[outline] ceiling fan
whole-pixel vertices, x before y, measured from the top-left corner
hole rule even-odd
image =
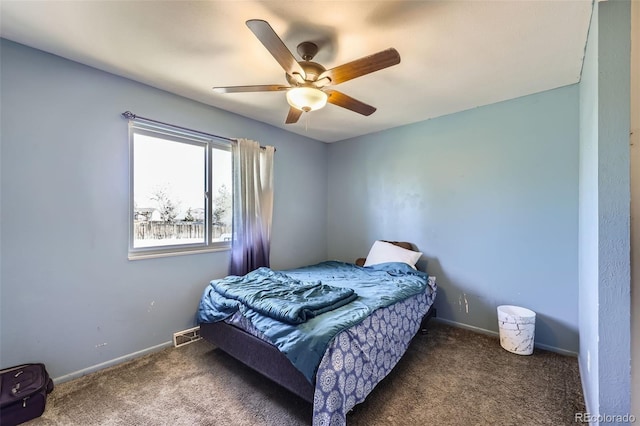
[[[375,112],[376,108],[329,87],[400,63],[399,53],[395,49],[390,48],[327,70],[321,65],[312,61],[318,50],[318,46],[314,43],[306,41],[299,44],[297,50],[303,60],[298,62],[267,21],[254,19],[245,22],[249,28],[272,55],[285,71],[289,86],[277,84],[221,87],[214,87],[213,90],[218,93],[286,91],[286,97],[290,107],[286,120],[286,124],[295,124],[303,113],[319,109],[325,106],[327,102],[363,115],[368,116]]]

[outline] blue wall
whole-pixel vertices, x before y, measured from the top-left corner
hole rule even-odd
[[[612,415],[624,415],[630,413],[630,376],[630,226],[629,123],[630,107],[630,2],[622,1],[595,2],[580,85],[580,128],[579,293],[580,366],[587,409],[593,414]]]
[[[251,138],[276,147],[272,265],[277,268],[294,267],[326,259],[327,145],[251,120],[4,40],[1,46],[1,218],[0,357],[1,367],[31,361],[45,361],[53,377],[65,379],[161,346],[170,341],[173,332],[193,326],[199,297],[209,280],[226,275],[230,253],[222,252],[132,261],[127,260],[128,225],[128,122],[119,115],[126,110],[148,117],[216,134]]]
[[[329,148],[328,257],[347,261],[365,255],[375,239],[412,241],[425,255],[429,273],[437,276],[439,291],[436,303],[439,318],[473,328],[497,332],[496,307],[501,304],[518,304],[537,312],[536,344],[576,353],[578,349],[577,225],[578,211],[578,86],[574,85],[332,144]]]

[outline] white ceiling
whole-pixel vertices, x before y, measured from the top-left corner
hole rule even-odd
[[[297,133],[322,141],[331,142],[444,115],[579,82],[593,0],[352,1],[297,0],[265,1],[33,1],[0,0],[0,35],[5,38]],[[296,45],[303,41],[313,41],[320,45],[320,51],[314,59],[328,69],[390,47],[396,48],[401,55],[401,64],[334,86],[339,90],[378,109],[373,115],[366,117],[333,105],[304,115],[297,124],[284,125],[288,107],[284,92],[217,94],[211,90],[213,86],[268,84],[286,84],[284,71],[244,23],[249,19],[265,19],[297,58]],[[146,111],[133,111],[144,117]]]

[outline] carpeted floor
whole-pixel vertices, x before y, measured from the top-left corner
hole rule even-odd
[[[503,350],[496,338],[452,327],[432,321],[427,335],[417,335],[405,356],[386,379],[375,388],[364,403],[357,406],[347,419],[349,425],[415,425],[422,424],[445,425],[551,425],[574,424],[574,413],[585,411],[576,358],[539,350],[530,356],[519,356]],[[249,369],[203,340],[177,348],[171,348],[59,385],[49,397],[45,414],[28,425],[263,425],[307,425],[311,423],[311,405]]]

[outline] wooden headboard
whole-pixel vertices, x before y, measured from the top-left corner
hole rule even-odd
[[[402,248],[413,251],[417,251],[414,247],[412,243],[406,242],[393,241],[381,240],[381,241],[393,244]],[[354,262],[358,266],[364,266],[365,261],[366,263],[366,258],[359,258]]]

